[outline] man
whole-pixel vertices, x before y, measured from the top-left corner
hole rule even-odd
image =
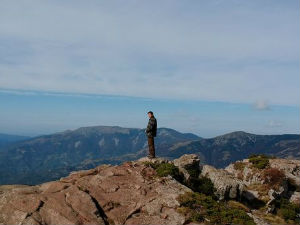
[[[147,127],[145,131],[148,138],[148,143],[149,151],[148,158],[155,158],[155,152],[154,137],[156,137],[157,127],[157,122],[155,117],[154,116],[152,111],[149,111],[148,113],[149,121]]]

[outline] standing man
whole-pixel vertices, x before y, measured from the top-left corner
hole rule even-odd
[[[149,151],[148,158],[155,158],[155,152],[154,137],[156,137],[157,129],[157,122],[155,117],[154,116],[152,111],[149,111],[148,113],[149,121],[147,127],[145,131],[148,138],[148,143]]]

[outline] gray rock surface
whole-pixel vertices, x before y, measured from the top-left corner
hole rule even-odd
[[[229,166],[224,169],[235,177],[240,179],[245,185],[245,191],[243,194],[244,197],[250,201],[252,201],[254,197],[267,203],[268,209],[272,211],[274,200],[284,196],[285,197],[293,194],[289,193],[289,188],[288,181],[294,185],[299,188],[300,178],[300,160],[276,159],[269,159],[269,167],[264,169],[258,169],[252,166],[248,159],[246,159],[229,165]],[[277,185],[270,186],[267,178],[266,180],[265,172],[271,169],[276,169],[282,172],[283,176]],[[290,201],[297,201],[297,193]]]
[[[300,160],[279,159],[272,159],[270,160],[269,160],[271,169],[272,168],[276,168],[279,169],[285,173],[286,177],[294,181],[296,185],[300,186]]]
[[[291,196],[289,200],[291,202],[295,204],[300,205],[300,192],[294,192]]]
[[[197,173],[200,173],[200,169],[199,165],[200,161],[199,157],[195,154],[185,154],[179,158],[174,160],[173,162],[175,166],[177,166],[180,172],[183,173],[185,179],[187,182],[190,178],[190,174],[189,171],[193,171]]]
[[[204,165],[201,172],[201,176],[203,176],[209,178],[212,182],[213,183],[216,190],[216,194],[220,200],[227,199],[235,199],[240,198],[242,193],[244,189],[244,185],[242,181],[236,178],[229,173],[225,170],[221,169],[217,169],[213,167],[208,165]]]

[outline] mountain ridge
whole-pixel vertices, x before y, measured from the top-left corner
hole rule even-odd
[[[0,169],[0,174],[5,174],[5,176],[0,176],[0,184],[10,184],[14,183],[35,184],[60,178],[75,170],[92,168],[101,163],[119,164],[125,161],[131,160],[135,160],[147,154],[147,140],[143,129],[135,128],[125,128],[117,126],[95,126],[91,127],[82,127],[77,129],[60,132],[49,135],[44,135],[10,145],[0,150],[0,162],[2,166]],[[177,158],[184,154],[197,154],[201,159],[203,163],[212,165],[218,168],[225,167],[232,162],[249,156],[249,154],[262,153],[270,154],[284,158],[299,158],[299,135],[257,135],[239,131],[212,138],[206,139],[190,133],[182,133],[169,128],[159,128],[156,140],[156,145],[157,155],[163,157],[171,159]],[[35,174],[34,178],[31,174]]]
[[[8,145],[13,143],[29,139],[31,138],[28,136],[17,135],[2,133],[0,133],[0,148]]]

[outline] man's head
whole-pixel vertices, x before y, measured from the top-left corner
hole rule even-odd
[[[153,112],[151,111],[150,111],[147,113],[149,118],[151,118],[153,116]]]

